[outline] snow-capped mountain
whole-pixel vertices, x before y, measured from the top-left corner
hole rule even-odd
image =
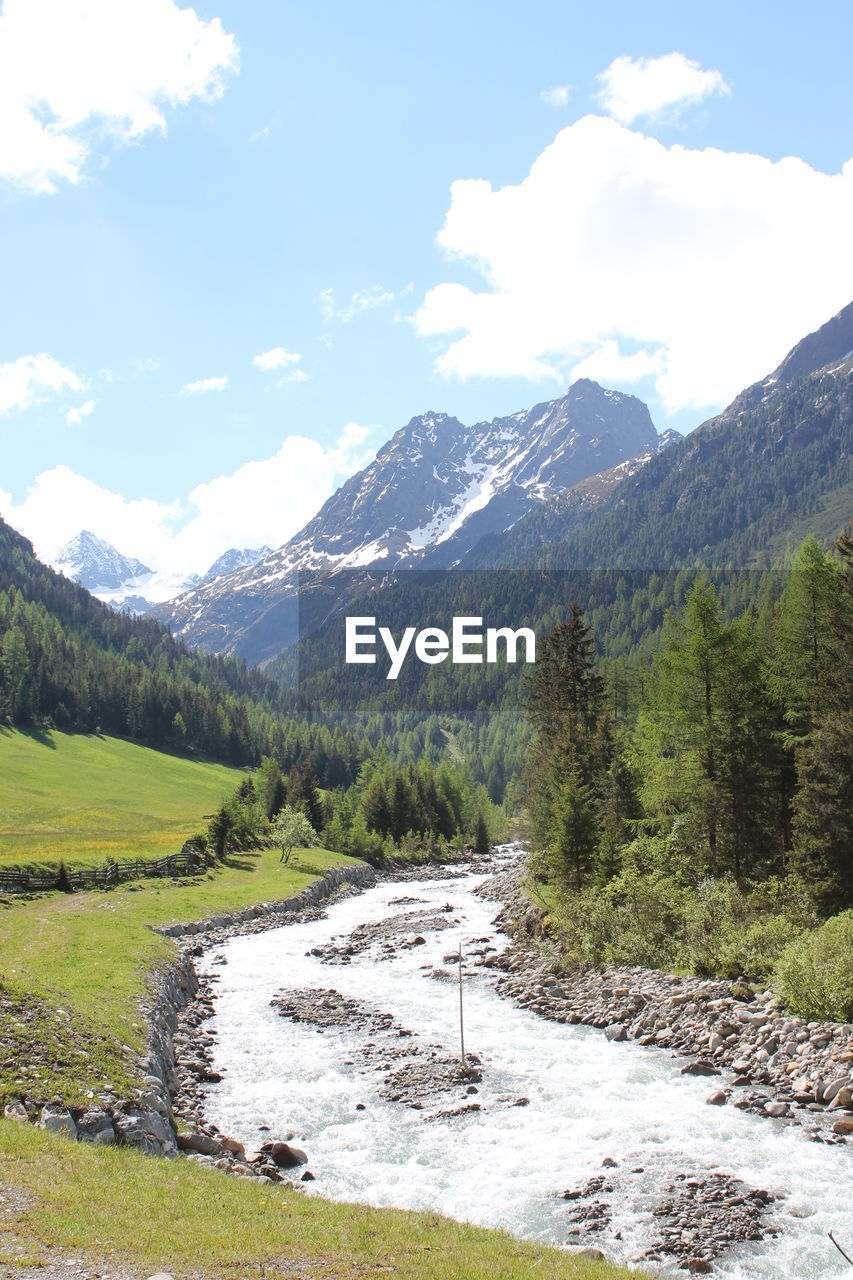
[[[371,464],[344,484],[297,536],[252,566],[199,586],[154,612],[190,643],[219,652],[237,652],[254,662],[271,657],[292,640],[293,617],[284,604],[295,595],[298,574],[331,574],[344,569],[442,568],[457,564],[483,535],[504,533],[530,509],[585,478],[637,457],[655,453],[659,439],[645,404],[636,397],[608,390],[585,378],[572,385],[564,396],[508,416],[468,426],[445,414],[429,413],[414,418],[382,447]]]
[[[113,546],[87,530],[83,530],[60,550],[53,562],[53,568],[84,586],[95,595],[101,596],[113,592],[121,591],[126,583],[151,575],[152,571],[139,560],[122,554]]]
[[[147,612],[155,605],[164,603],[203,582],[209,582],[222,575],[252,565],[271,551],[267,546],[256,549],[229,549],[214,562],[203,576],[196,574],[186,575],[152,570],[136,558],[123,555],[111,544],[84,529],[60,550],[51,563],[54,569],[84,586],[93,594],[116,609],[139,614]]]
[[[250,567],[267,555],[271,554],[272,549],[265,545],[255,549],[243,549],[231,548],[218,557],[204,574],[199,578],[199,583],[205,583],[240,569]]]
[[[117,610],[144,614],[156,603],[162,603],[195,586],[200,579],[196,574],[188,576],[154,571],[136,558],[123,555],[110,543],[85,529],[63,547],[50,563],[54,569],[84,586],[94,595]]]

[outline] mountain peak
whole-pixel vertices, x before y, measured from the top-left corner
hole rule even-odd
[[[808,335],[795,345],[771,376],[774,381],[784,385],[807,376],[836,361],[842,361],[853,353],[853,300],[816,330]]]
[[[348,480],[324,505],[318,514],[289,542],[251,567],[198,587],[156,612],[191,643],[241,654],[252,662],[272,657],[293,638],[282,632],[285,601],[294,595],[298,574],[328,574],[347,569],[446,568],[458,563],[484,535],[504,533],[531,508],[592,474],[656,451],[658,436],[646,405],[635,397],[607,390],[591,380],[581,379],[560,397],[502,417],[468,426],[447,413],[430,411],[414,417],[382,446],[371,464]]]
[[[149,575],[153,572],[138,559],[125,556],[112,545],[89,530],[82,530],[61,549],[54,560],[53,567],[94,592],[108,592],[120,589],[127,580]]]

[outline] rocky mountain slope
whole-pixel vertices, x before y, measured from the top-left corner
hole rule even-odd
[[[237,652],[251,660],[268,659],[292,639],[293,613],[288,608],[300,574],[331,574],[344,569],[444,568],[459,563],[484,535],[502,535],[528,511],[585,478],[639,457],[645,460],[656,452],[660,442],[645,404],[635,397],[608,390],[589,380],[578,380],[563,397],[490,422],[467,426],[446,414],[430,413],[412,419],[381,448],[372,464],[345,483],[300,533],[252,567],[200,586],[154,613],[190,642],[216,651]]]
[[[525,516],[502,538],[484,538],[464,563],[464,567],[551,567],[565,569],[601,567],[670,568],[699,563],[711,566],[758,567],[774,564],[811,531],[829,543],[853,515],[853,302],[793,348],[773,373],[740,393],[728,408],[652,459],[641,469],[597,477],[553,498]]]

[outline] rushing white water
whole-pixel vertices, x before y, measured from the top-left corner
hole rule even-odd
[[[734,1280],[827,1278],[850,1272],[827,1238],[828,1229],[853,1246],[853,1150],[810,1142],[798,1126],[758,1118],[732,1108],[706,1106],[711,1081],[679,1074],[680,1063],[664,1051],[608,1041],[599,1030],[550,1023],[498,996],[487,969],[465,973],[465,1047],[483,1060],[478,1112],[440,1121],[380,1096],[382,1072],[361,1072],[356,1060],[360,1028],[318,1030],[281,1017],[269,1002],[283,988],[333,988],[391,1014],[426,1043],[458,1051],[458,988],[429,975],[447,953],[488,935],[500,949],[507,941],[491,924],[497,907],[472,893],[483,877],[468,874],[463,879],[382,884],[331,906],[325,919],[236,938],[206,956],[202,966],[218,975],[215,1065],[225,1078],[208,1089],[208,1116],[249,1148],[291,1129],[310,1155],[311,1190],[333,1199],[428,1210],[557,1244],[568,1242],[567,1203],[554,1195],[602,1172],[603,1159],[614,1159],[611,1225],[591,1240],[616,1260],[633,1262],[658,1236],[651,1210],[677,1175],[721,1170],[777,1197],[766,1219],[780,1234],[731,1252],[717,1262],[714,1273]],[[427,944],[398,950],[390,961],[370,952],[354,955],[350,965],[329,965],[306,953],[360,924],[452,902],[457,926],[424,935]],[[422,900],[418,907],[390,905],[403,896]],[[512,1105],[523,1094],[529,1105]]]

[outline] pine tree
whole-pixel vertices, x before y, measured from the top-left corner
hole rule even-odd
[[[787,727],[787,743],[795,748],[807,741],[815,717],[820,715],[825,707],[834,662],[841,596],[838,590],[838,567],[810,535],[794,556],[788,581],[778,605],[773,636],[773,652],[769,668],[770,687],[782,706]]]
[[[488,828],[483,811],[481,808],[478,812],[475,831],[474,852],[478,854],[488,854],[491,849],[491,841]]]
[[[826,620],[819,636],[820,651],[824,658],[821,670],[821,694],[811,715],[811,732],[798,741],[796,758],[799,788],[794,803],[794,850],[791,864],[825,914],[853,905],[853,540],[846,531],[836,542],[842,567],[833,580],[835,599],[820,612]]]
[[[603,680],[595,671],[595,642],[577,600],[572,600],[569,619],[558,624],[542,643],[533,674],[528,685],[528,717],[536,733],[547,738],[554,738],[579,727],[589,730],[594,726],[601,708],[604,694]]]
[[[598,833],[598,822],[591,788],[584,782],[577,767],[573,766],[564,779],[553,808],[549,848],[551,868],[562,887],[579,891],[586,881],[592,868]]]
[[[321,832],[323,824],[323,812],[322,803],[313,768],[310,759],[306,759],[299,776],[298,795],[305,813],[315,832]]]
[[[287,795],[286,787],[278,764],[276,760],[271,760],[267,765],[264,783],[264,808],[268,820],[274,819],[284,806]]]

